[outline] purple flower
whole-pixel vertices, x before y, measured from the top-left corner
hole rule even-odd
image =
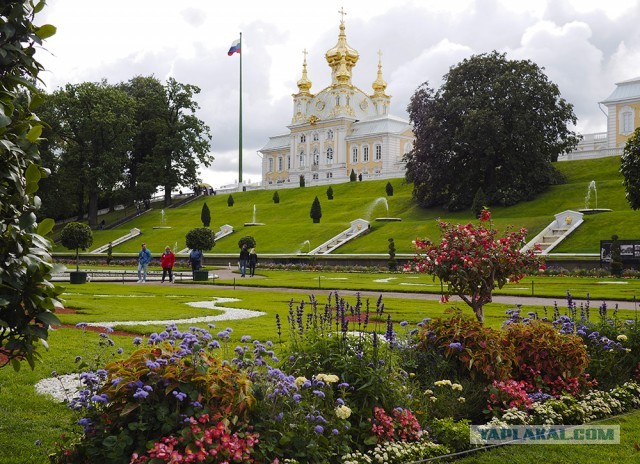
[[[314,431],[318,434],[322,434],[324,432],[324,428],[320,425],[316,425],[314,428]]]
[[[408,324],[408,323],[405,319],[405,321],[400,322],[400,326],[402,327],[406,327]]]
[[[339,435],[339,431],[338,430],[334,428],[335,429],[332,429],[331,433],[334,435]]]
[[[249,335],[243,335],[240,340],[243,343],[249,342],[250,341],[252,337]]]
[[[321,391],[317,390],[313,390],[313,394],[321,398],[323,398],[325,397],[325,393]]]
[[[171,393],[176,397],[176,399],[180,402],[184,401],[185,398],[186,400],[187,394],[175,390]]]
[[[461,343],[457,342],[453,342],[449,344],[449,348],[457,350],[462,351],[463,348]]]
[[[139,337],[135,337],[133,340],[133,344],[136,345],[140,345],[142,341],[143,340]]]
[[[136,399],[145,399],[147,396],[148,398],[149,393],[144,390],[139,388],[134,394],[133,397]]]
[[[79,322],[81,323],[77,323],[75,327],[78,328],[83,328],[87,327],[88,324],[84,322]]]

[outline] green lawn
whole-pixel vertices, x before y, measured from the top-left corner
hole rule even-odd
[[[131,228],[136,227],[142,231],[142,237],[115,247],[113,253],[137,253],[143,240],[157,256],[167,244],[180,250],[185,247],[184,236],[189,229],[201,226],[200,215],[203,203],[207,202],[212,218],[211,227],[215,230],[227,223],[236,229],[233,234],[219,241],[211,253],[237,253],[237,240],[246,235],[254,236],[258,245],[258,253],[270,254],[281,253],[293,254],[314,248],[348,227],[351,221],[361,218],[371,221],[371,232],[339,248],[334,254],[386,254],[388,250],[388,238],[394,238],[397,253],[413,253],[412,242],[416,237],[438,238],[439,234],[436,218],[454,222],[475,221],[469,210],[453,213],[438,208],[420,209],[412,199],[412,186],[401,179],[393,179],[394,195],[387,198],[385,191],[387,180],[345,183],[334,185],[334,200],[327,200],[326,186],[285,189],[279,190],[280,204],[273,204],[273,190],[239,192],[232,194],[235,202],[231,208],[227,204],[228,195],[222,194],[200,198],[180,208],[164,210],[164,224],[161,205],[114,230],[94,231],[94,247],[105,244],[127,233]],[[555,251],[565,253],[598,253],[599,241],[616,233],[622,238],[640,238],[640,222],[627,204],[619,172],[619,157],[556,163],[557,168],[567,176],[566,184],[554,186],[534,200],[509,207],[492,207],[494,226],[501,230],[509,226],[528,228],[530,237],[535,235],[550,223],[554,215],[568,209],[577,210],[585,207],[585,197],[591,180],[596,182],[598,208],[610,208],[614,212],[587,216],[583,225]],[[323,215],[320,224],[313,224],[309,216],[311,204],[316,195],[320,201]],[[375,223],[375,217],[399,217],[403,222]],[[257,227],[244,226],[254,220],[265,225]],[[590,207],[595,207],[595,195],[592,195]],[[55,252],[65,251],[62,247],[57,246]],[[153,229],[165,225],[171,229]]]

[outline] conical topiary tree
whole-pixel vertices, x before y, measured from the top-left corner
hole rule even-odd
[[[326,193],[328,200],[333,200],[333,190],[331,186],[329,186],[326,192]]]
[[[394,190],[392,184],[389,182],[388,181],[385,188],[387,196],[393,196],[394,192]]]
[[[201,213],[201,220],[203,224],[204,227],[210,227],[211,217],[210,211],[208,206],[205,201],[203,205]]]
[[[300,187],[305,187],[305,179],[304,175],[300,175],[299,178],[299,183]]]
[[[234,205],[234,200],[232,195],[230,194],[227,200],[228,206],[231,207]]]
[[[389,238],[388,241],[389,243],[388,248],[389,256],[388,267],[390,271],[396,271],[397,269],[397,261],[395,260],[396,250],[394,240],[393,238]]]
[[[357,176],[353,168],[350,174],[350,180],[351,182],[355,182],[357,180]]]
[[[274,203],[275,204],[279,204],[280,200],[279,194],[278,191],[275,191],[272,198]]]
[[[312,204],[310,212],[310,216],[312,219],[314,224],[315,223],[319,223],[322,216],[321,206],[318,197],[316,196]]]
[[[76,272],[79,272],[79,255],[78,250],[80,249],[85,250],[93,244],[93,237],[91,228],[85,224],[77,222],[70,222],[62,230],[60,236],[60,241],[64,247],[71,250],[75,248],[76,254]]]

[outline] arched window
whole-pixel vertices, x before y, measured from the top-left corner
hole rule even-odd
[[[375,160],[378,161],[382,159],[382,147],[380,144],[376,144],[375,147]]]
[[[287,170],[291,170],[291,157],[289,154],[286,158],[287,162],[286,161],[287,169]]]
[[[357,163],[358,161],[358,149],[357,147],[353,147],[352,150],[352,161],[353,163]]]
[[[334,134],[332,130],[328,130],[327,134],[327,138],[328,140],[332,140],[334,136]]]
[[[319,136],[317,132],[314,132],[312,137],[314,142],[318,141],[319,140]]]
[[[273,172],[274,165],[274,161],[273,157],[269,157],[268,160],[268,172]]]
[[[407,142],[405,145],[404,155],[405,153],[405,155],[411,152],[413,146],[411,142]]]
[[[314,148],[313,155],[313,165],[317,166],[318,164],[319,166],[319,153],[317,148]]]
[[[301,167],[301,168],[305,166],[305,155],[304,151],[301,151],[299,155],[299,167]]]
[[[278,169],[278,172],[281,172],[283,169],[283,157],[279,156],[281,157],[278,157],[277,165]]]
[[[368,145],[364,145],[362,148],[363,160],[363,162],[368,162],[369,160],[369,147]]]
[[[300,139],[300,143],[304,143],[306,142],[306,138],[305,134],[301,134]]]
[[[326,152],[326,164],[332,164],[333,162],[333,149],[330,147],[329,147]]]

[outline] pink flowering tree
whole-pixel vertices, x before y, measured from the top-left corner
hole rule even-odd
[[[534,254],[534,250],[524,252],[520,251],[525,242],[526,229],[521,229],[517,232],[507,230],[501,237],[492,226],[490,211],[484,210],[481,214],[479,224],[454,225],[444,222],[439,223],[443,239],[437,245],[428,240],[415,240],[417,255],[413,263],[405,266],[405,270],[410,270],[431,274],[447,284],[448,288],[447,294],[443,295],[442,301],[446,302],[451,294],[457,295],[472,308],[479,322],[484,323],[483,305],[492,301],[492,292],[496,287],[501,288],[508,282],[517,282],[527,274],[536,270],[542,266],[539,258]]]

